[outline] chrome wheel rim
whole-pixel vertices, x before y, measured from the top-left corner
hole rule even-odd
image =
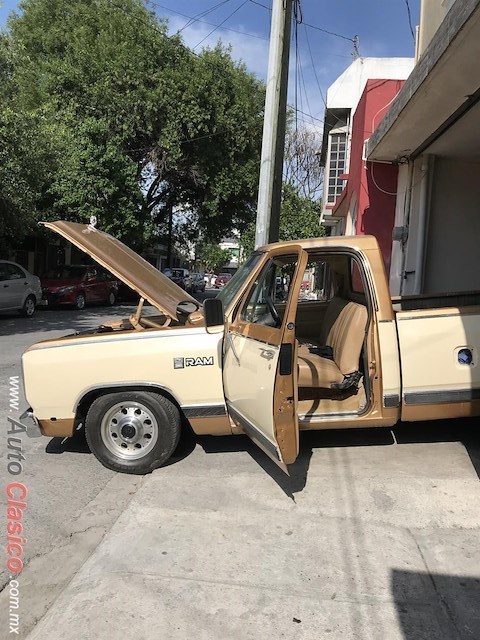
[[[157,421],[152,411],[142,403],[128,401],[115,404],[105,413],[100,426],[102,440],[108,450],[117,457],[126,460],[136,460],[145,456],[152,450],[158,439],[159,430]]]
[[[34,314],[35,310],[35,304],[33,300],[34,299],[28,298],[25,303],[25,312],[27,316],[31,316]]]
[[[79,309],[83,309],[85,305],[85,297],[82,295],[78,295],[76,301],[78,310]]]
[[[115,303],[115,294],[112,292],[110,292],[108,299],[109,304],[112,305]]]

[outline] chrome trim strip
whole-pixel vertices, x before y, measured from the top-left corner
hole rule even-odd
[[[273,443],[254,425],[244,416],[236,410],[227,399],[228,412],[238,421],[245,432],[252,440],[273,457],[279,461],[282,462],[277,446]]]
[[[466,314],[459,310],[459,312],[451,313],[440,314],[424,315],[418,315],[403,317],[398,317],[398,314],[406,312],[397,311],[397,320],[400,321],[412,320],[425,319],[444,318],[451,317],[459,317],[465,315],[480,315],[480,309],[478,312],[474,312],[470,314]]]
[[[480,388],[473,388],[469,389],[463,389],[432,391],[424,391],[408,392],[404,394],[404,403],[407,405],[419,405],[464,402],[468,402],[476,400],[480,400]]]
[[[325,413],[314,413],[298,414],[298,419],[300,424],[309,424],[317,422],[319,423],[324,422],[328,422],[332,418],[345,418],[358,417],[363,414],[357,412],[345,411],[347,412]],[[333,425],[330,429],[336,429]]]

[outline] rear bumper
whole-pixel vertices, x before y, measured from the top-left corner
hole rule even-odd
[[[38,422],[33,413],[32,409],[30,407],[21,415],[18,421],[26,430],[27,436],[31,438],[40,437],[43,435]]]

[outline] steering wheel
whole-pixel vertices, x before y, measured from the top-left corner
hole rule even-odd
[[[270,313],[274,321],[274,326],[277,327],[281,326],[282,321],[275,307],[272,299],[270,295],[266,295],[266,302]]]

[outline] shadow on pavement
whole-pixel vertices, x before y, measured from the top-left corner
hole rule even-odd
[[[87,442],[84,429],[81,428],[70,438],[55,437],[48,441],[45,450],[47,454],[79,453],[82,454],[92,454]],[[172,456],[163,467],[177,463],[191,454],[196,445],[196,440],[192,430],[188,424],[183,426],[179,442]]]
[[[84,431],[82,430],[78,431],[70,438],[55,437],[48,441],[45,451],[50,454],[62,454],[67,452],[74,453],[90,454],[91,452],[86,440]]]
[[[414,640],[431,638],[437,640],[477,640],[480,636],[480,578],[464,577],[464,576],[417,572],[393,569],[391,573],[391,588],[401,631],[405,640]]]
[[[293,499],[294,494],[300,492],[305,488],[310,461],[314,449],[395,445],[400,444],[458,442],[464,445],[477,474],[480,479],[480,431],[477,418],[468,418],[460,420],[451,420],[416,423],[401,423],[393,429],[382,428],[311,431],[303,431],[300,435],[300,452],[296,462],[289,466],[289,477],[246,436],[198,436],[197,440],[207,454],[241,451],[247,451],[255,460],[277,483],[287,495]]]
[[[475,471],[480,479],[480,434],[477,418],[469,418],[461,420],[449,420],[423,423],[401,423],[393,429],[362,429],[311,431],[303,431],[300,436],[300,451],[296,462],[288,467],[289,476],[282,470],[246,436],[196,436],[188,424],[184,423],[178,447],[166,465],[174,464],[188,457],[193,451],[197,443],[202,447],[206,454],[224,453],[245,451],[271,476],[288,497],[294,500],[294,495],[305,489],[310,462],[314,449],[377,446],[400,444],[455,442],[463,444],[469,456]],[[82,428],[71,438],[54,438],[47,443],[46,452],[51,454],[74,453],[91,453]]]

